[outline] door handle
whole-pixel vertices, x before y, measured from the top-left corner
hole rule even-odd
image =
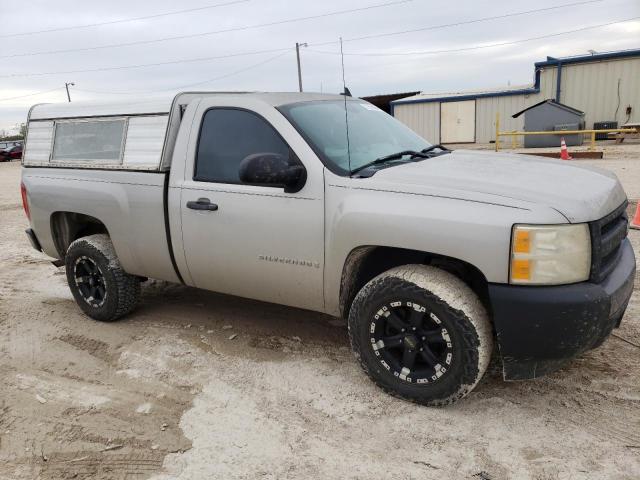
[[[188,201],[186,205],[189,209],[197,210],[216,211],[218,210],[218,205],[210,202],[209,198],[200,198],[196,201]]]

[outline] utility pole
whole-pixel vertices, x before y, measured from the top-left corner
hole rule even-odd
[[[309,45],[306,43],[300,43],[296,42],[296,52],[297,62],[298,76],[299,88],[299,92],[303,92],[302,81],[301,69],[300,54],[300,47],[306,47]]]
[[[75,86],[75,83],[71,82],[67,83],[65,83],[65,86],[68,99],[68,102],[71,102],[70,94],[69,90],[69,86]]]

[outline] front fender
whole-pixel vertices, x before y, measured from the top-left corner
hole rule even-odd
[[[326,189],[325,278],[325,311],[338,317],[340,313],[339,302],[341,278],[344,265],[351,251],[362,246],[384,246],[421,251],[454,258],[473,265],[492,283],[508,283],[508,278],[511,231],[513,223],[563,223],[567,220],[553,209],[536,205],[513,207],[440,196],[356,188],[343,184],[328,182]]]

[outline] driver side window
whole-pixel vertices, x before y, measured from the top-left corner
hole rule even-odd
[[[196,156],[194,179],[196,181],[238,184],[242,183],[239,177],[239,166],[243,159],[249,155],[261,153],[274,153],[289,158],[289,147],[281,137],[269,123],[257,114],[244,110],[229,108],[215,108],[207,111],[204,116],[201,127]]]

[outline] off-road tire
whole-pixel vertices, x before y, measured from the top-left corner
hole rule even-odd
[[[375,383],[389,393],[423,405],[440,406],[453,403],[471,392],[487,370],[493,349],[493,336],[491,324],[486,310],[476,294],[461,280],[448,272],[431,266],[419,265],[407,265],[394,268],[374,278],[363,287],[357,295],[351,307],[348,322],[351,345],[356,357],[367,374]],[[383,308],[393,302],[395,306],[402,302],[413,302],[424,307],[442,322],[437,326],[445,328],[452,342],[446,344],[452,353],[451,364],[447,365],[446,373],[427,383],[418,384],[414,378],[404,379],[381,361],[381,355],[374,346],[373,331]]]
[[[72,242],[67,251],[65,262],[66,274],[69,287],[78,305],[90,317],[99,321],[109,322],[114,321],[131,312],[137,304],[140,296],[140,281],[138,277],[126,273],[122,268],[108,234],[97,234],[81,238]],[[74,269],[80,258],[85,258],[96,264],[102,275],[106,293],[103,304],[99,306],[93,306],[86,300],[77,284]]]

